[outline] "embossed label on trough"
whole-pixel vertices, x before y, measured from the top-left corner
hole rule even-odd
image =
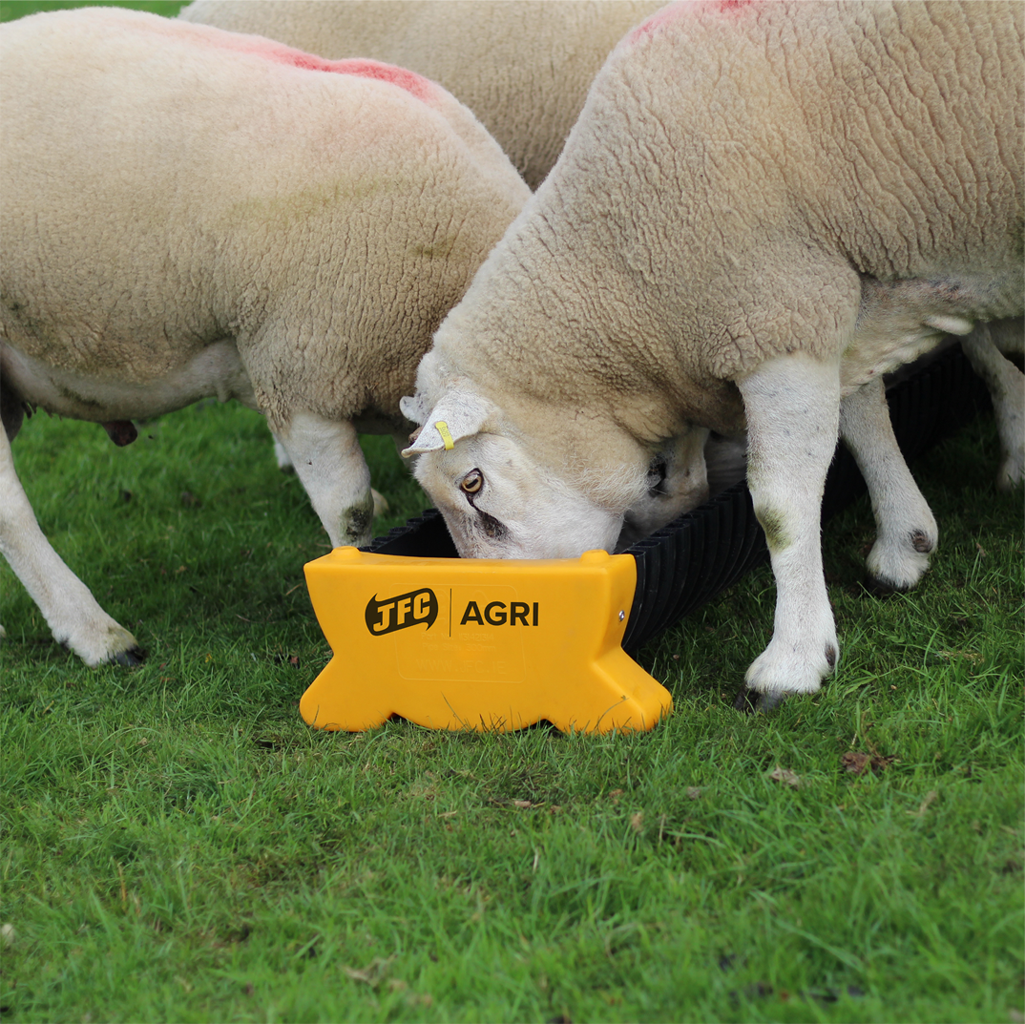
[[[376,594],[367,604],[365,611],[365,620],[369,632],[376,636],[384,635],[419,624],[425,624],[429,630],[438,616],[438,600],[431,588],[424,588],[404,594],[379,600]]]
[[[492,584],[454,585],[447,587],[437,586],[439,628],[406,632],[393,638],[399,674],[405,679],[445,683],[444,691],[453,699],[455,694],[448,685],[458,683],[519,684],[525,681],[527,660],[525,649],[543,627],[517,628],[532,623],[534,601],[521,600],[518,588]],[[538,620],[543,624],[546,616],[541,608]],[[510,620],[515,613],[514,628],[510,628]]]

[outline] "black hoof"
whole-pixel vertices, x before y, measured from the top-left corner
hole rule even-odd
[[[745,686],[738,693],[734,701],[733,706],[736,711],[747,714],[754,713],[756,709],[756,703],[757,693]]]
[[[135,667],[141,665],[144,661],[146,657],[146,652],[137,646],[117,654],[110,659],[110,663],[120,665],[126,667]]]
[[[757,708],[758,713],[769,713],[773,711],[781,705],[786,700],[789,695],[783,692],[761,694],[758,699]]]
[[[757,713],[768,713],[773,711],[787,699],[788,694],[781,692],[761,694],[744,686],[737,695],[733,705],[735,710],[746,714]]]
[[[885,578],[867,576],[864,582],[865,589],[873,596],[877,598],[885,598],[897,594],[906,592],[911,588],[899,585]]]

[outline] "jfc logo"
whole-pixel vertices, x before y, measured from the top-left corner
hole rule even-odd
[[[429,629],[438,616],[438,599],[429,587],[418,590],[384,600],[378,600],[376,595],[368,602],[365,612],[366,625],[371,634],[377,636],[383,635],[423,623]]]

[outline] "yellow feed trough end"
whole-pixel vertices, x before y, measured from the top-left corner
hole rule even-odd
[[[621,649],[636,582],[635,558],[593,550],[574,560],[501,561],[375,554],[344,546],[304,566],[311,601],[334,656],[301,698],[300,711],[307,724],[329,730],[359,731],[381,725],[394,713],[428,728],[513,731],[546,719],[562,731],[650,730],[671,707],[670,694]]]

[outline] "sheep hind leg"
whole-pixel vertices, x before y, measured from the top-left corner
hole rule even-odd
[[[1021,347],[1022,320],[1018,319],[991,324],[981,324],[961,340],[962,349],[976,373],[986,383],[991,396],[1001,448],[1002,458],[997,477],[998,489],[1009,491],[1021,486],[1025,477],[1025,374],[1003,355],[993,333],[1009,335],[1016,344],[1009,346],[1012,351]]]
[[[57,641],[68,647],[90,667],[112,662],[128,666],[140,664],[145,656],[133,635],[122,627],[100,607],[89,590],[55,552],[42,532],[15,470],[7,431],[0,431],[0,550],[42,613]]]
[[[882,381],[877,379],[862,386],[843,400],[840,415],[840,435],[853,456],[867,484],[877,529],[877,537],[866,561],[866,568],[873,586],[881,592],[905,591],[915,587],[928,567],[930,554],[938,544],[938,528],[930,508],[911,475],[894,435]]]
[[[309,411],[297,411],[275,435],[287,452],[333,547],[346,546],[360,547],[370,543],[374,503],[369,471],[354,427],[350,422],[331,420]]]

